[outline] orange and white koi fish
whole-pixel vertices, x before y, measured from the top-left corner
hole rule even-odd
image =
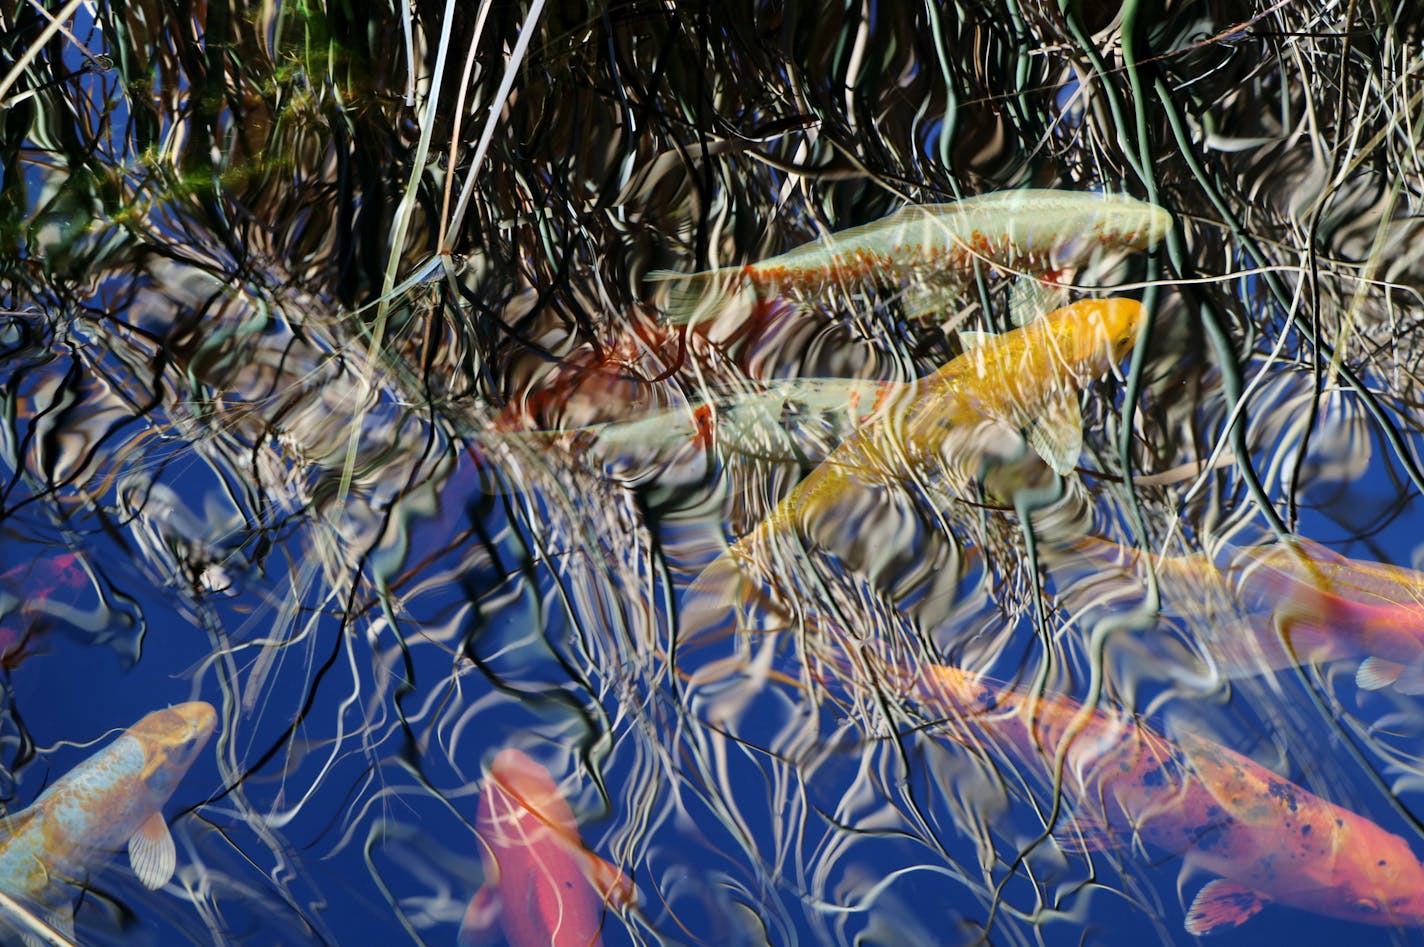
[[[1364,657],[1356,676],[1357,687],[1372,690],[1392,685],[1402,693],[1424,694],[1424,572],[1344,557],[1317,543],[1297,536],[1288,542],[1238,548],[1225,546],[1216,558],[1204,554],[1152,558],[1161,587],[1164,607],[1201,630],[1198,639],[1226,676],[1246,676],[1311,663]],[[1138,552],[1103,540],[1084,538],[1051,555],[1058,564],[1050,568],[1063,574],[1089,571],[1095,580],[1115,570],[1138,573],[1145,567]]]
[[[127,845],[132,867],[145,887],[156,889],[167,883],[176,868],[176,849],[161,810],[210,737],[218,720],[212,705],[192,701],[148,714],[102,751],[87,759],[42,793],[30,807],[0,822],[0,890],[47,913],[49,923],[66,936],[73,938],[72,901],[74,890],[99,863]]]
[[[904,384],[847,378],[798,378],[773,381],[742,381],[740,391],[673,408],[643,412],[632,419],[591,424],[571,429],[526,431],[515,434],[494,434],[495,439],[518,437],[528,440],[572,436],[585,439],[609,465],[618,458],[639,452],[664,461],[688,448],[702,452],[716,450],[763,460],[788,463],[819,462],[850,433],[871,420],[904,390]]]
[[[1172,217],[1165,209],[1122,195],[1038,189],[995,192],[951,203],[908,206],[880,220],[832,234],[757,263],[693,273],[654,271],[646,275],[653,282],[684,281],[668,304],[667,318],[673,322],[693,322],[713,314],[714,307],[697,301],[708,287],[716,300],[750,285],[760,297],[792,291],[814,294],[868,280],[885,286],[926,280],[947,285],[917,308],[927,312],[946,296],[953,297],[980,262],[1020,273],[1053,275],[1083,260],[1096,250],[1118,248],[1142,249],[1158,241],[1170,228]]]
[[[481,840],[485,883],[470,903],[458,939],[464,947],[484,942],[500,926],[511,947],[592,947],[601,943],[600,930],[609,906],[624,907],[635,901],[635,888],[619,869],[589,852],[582,844],[574,815],[547,769],[517,749],[505,749],[495,756],[481,798],[476,827]]]
[[[763,573],[778,556],[777,543],[781,536],[793,535],[826,518],[849,493],[864,483],[891,482],[917,476],[937,463],[951,469],[971,468],[979,462],[986,431],[1024,432],[1029,445],[1060,475],[1072,471],[1082,447],[1082,424],[1077,392],[1126,357],[1136,341],[1144,312],[1141,303],[1128,299],[1083,300],[1000,336],[980,336],[970,349],[936,372],[906,386],[793,488],[765,520],[709,566],[694,584],[702,592],[724,592],[729,581],[740,586],[745,565]]]
[[[1199,891],[1186,916],[1186,929],[1193,935],[1243,923],[1271,901],[1350,921],[1387,926],[1424,925],[1424,867],[1404,840],[1360,815],[1330,803],[1230,749],[1184,731],[1174,744],[1133,716],[1085,707],[1063,696],[1034,693],[990,682],[949,666],[929,666],[914,689],[918,700],[931,713],[944,714],[952,739],[1005,752],[1049,779],[1060,771],[1062,797],[1070,811],[1062,816],[1062,829],[1077,829],[1082,843],[1096,847],[1139,838],[1167,852],[1182,854],[1189,866],[1220,876]]]

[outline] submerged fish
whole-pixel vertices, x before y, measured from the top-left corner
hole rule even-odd
[[[34,654],[38,637],[49,630],[54,621],[82,614],[72,605],[88,584],[88,577],[77,555],[66,553],[40,558],[0,573],[0,667],[12,671],[26,658]]]
[[[684,281],[668,304],[667,318],[674,322],[696,321],[713,308],[696,304],[703,288],[712,288],[716,298],[750,285],[761,297],[793,290],[813,294],[867,280],[888,286],[925,279],[945,284],[918,307],[925,312],[956,292],[980,262],[1006,269],[1051,276],[1101,249],[1147,247],[1161,238],[1171,226],[1171,215],[1163,208],[1122,195],[1038,189],[994,192],[951,203],[908,206],[880,220],[838,232],[757,263],[693,273],[654,271],[646,276],[651,282]]]
[[[132,868],[145,886],[155,890],[168,882],[176,868],[176,849],[161,810],[212,734],[218,720],[212,705],[192,701],[148,714],[102,751],[87,759],[42,793],[32,805],[0,823],[0,890],[46,912],[51,925],[73,938],[72,898],[89,873],[112,854],[127,845]]]
[[[461,946],[482,943],[500,926],[511,947],[591,947],[601,943],[600,931],[608,905],[620,907],[633,903],[635,892],[630,880],[617,868],[589,852],[582,844],[574,815],[547,770],[520,750],[506,748],[494,758],[479,805],[477,830],[481,840],[485,883],[470,902],[459,936]]]
[[[1220,876],[1199,891],[1186,916],[1186,928],[1192,935],[1243,923],[1271,900],[1328,916],[1376,925],[1424,925],[1424,868],[1404,840],[1360,815],[1330,803],[1230,749],[1184,731],[1174,744],[1131,715],[1094,709],[1054,694],[1036,694],[976,677],[950,666],[930,666],[914,688],[918,701],[930,712],[944,715],[955,739],[1004,751],[1049,779],[1059,771],[1065,806],[1057,830],[1091,848],[1142,840],[1186,859],[1188,866]]]
[[[705,453],[714,449],[761,460],[792,463],[822,460],[841,439],[876,416],[906,388],[900,383],[848,378],[797,378],[784,380],[741,382],[740,390],[674,408],[644,411],[629,419],[590,424],[575,428],[528,431],[502,435],[532,441],[571,437],[586,441],[608,466],[638,451],[663,461],[689,449]]]
[[[711,564],[694,584],[698,595],[710,592],[721,596],[729,582],[740,585],[744,566],[754,567],[756,576],[774,567],[780,536],[797,535],[831,516],[838,504],[859,485],[920,479],[937,464],[949,471],[976,470],[984,455],[988,437],[1003,443],[1022,431],[1029,445],[1060,475],[1073,470],[1082,446],[1082,423],[1077,393],[1125,357],[1136,342],[1144,310],[1141,304],[1131,299],[1083,300],[1000,336],[984,336],[938,371],[904,387],[803,479],[756,528]]]
[[[1225,546],[1216,557],[1204,554],[1151,558],[1160,583],[1164,608],[1201,632],[1195,637],[1226,676],[1246,676],[1307,664],[1363,657],[1355,682],[1365,690],[1393,685],[1403,693],[1424,694],[1424,572],[1344,557],[1315,542],[1297,537],[1288,542],[1248,547]],[[1053,571],[1063,576],[1086,573],[1090,585],[1115,572],[1137,576],[1145,569],[1140,552],[1100,539],[1082,538],[1053,553]],[[1085,590],[1069,580],[1066,595],[1082,597]]]

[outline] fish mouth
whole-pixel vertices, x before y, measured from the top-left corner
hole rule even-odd
[[[216,728],[218,720],[216,710],[206,702],[194,701],[177,705],[151,713],[129,729],[128,735],[139,740],[144,747],[145,759],[142,775],[145,779],[153,778],[160,769],[176,769],[186,771]]]
[[[217,721],[216,709],[206,702],[200,701],[193,701],[169,708],[170,712],[177,714],[184,722],[188,731],[192,737],[201,737],[205,739],[216,729]]]

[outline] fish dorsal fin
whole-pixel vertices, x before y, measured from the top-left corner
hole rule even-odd
[[[636,891],[630,878],[621,869],[590,851],[581,849],[584,874],[603,900],[617,908],[623,908],[632,905],[636,899]]]
[[[1223,926],[1239,926],[1262,909],[1265,899],[1259,893],[1236,882],[1218,878],[1204,886],[1194,899],[1185,919],[1185,930],[1194,935],[1203,935]]]
[[[992,332],[975,330],[960,330],[957,334],[961,347],[964,352],[974,351],[992,340],[998,338],[998,334]]]
[[[1026,432],[1029,444],[1059,476],[1065,476],[1074,470],[1083,447],[1083,432],[1081,411],[1076,399],[1067,389],[1046,400],[1037,414],[1027,419]]]
[[[1363,690],[1380,690],[1396,682],[1404,669],[1400,664],[1376,657],[1368,657],[1360,663],[1356,673],[1356,686]]]
[[[141,882],[152,891],[160,888],[170,880],[176,868],[176,849],[174,841],[160,812],[154,811],[141,825],[130,839],[128,847],[131,865]]]
[[[503,905],[494,886],[486,883],[471,899],[461,924],[458,936],[459,947],[477,947],[484,944],[491,944],[499,942],[499,925]]]
[[[1181,758],[1187,773],[1200,785],[1207,789],[1226,815],[1246,824],[1254,824],[1260,821],[1260,816],[1253,819],[1250,813],[1254,800],[1237,798],[1230,793],[1221,791],[1220,780],[1212,774],[1233,765],[1240,757],[1232,751],[1184,726],[1173,727],[1169,735],[1181,752]]]

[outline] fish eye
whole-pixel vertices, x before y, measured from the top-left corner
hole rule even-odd
[[[1379,913],[1383,910],[1383,906],[1379,902],[1366,898],[1357,900],[1354,906],[1356,910],[1362,913],[1375,914]]]

